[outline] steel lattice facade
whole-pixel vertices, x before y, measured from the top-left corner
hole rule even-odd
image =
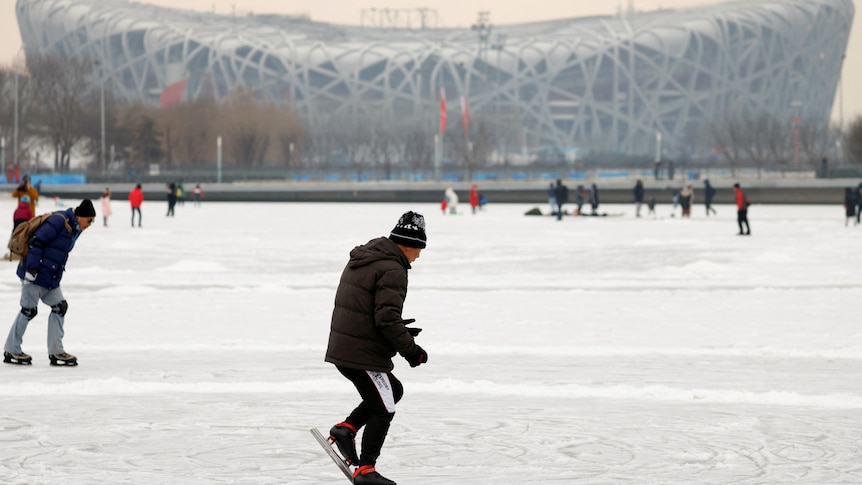
[[[853,0],[752,0],[687,10],[672,10],[623,16],[580,18],[494,27],[493,34],[482,39],[473,29],[391,29],[339,26],[286,16],[235,17],[160,8],[116,0],[18,0],[16,10],[26,51],[88,56],[99,61],[101,76],[117,98],[156,103],[166,86],[186,78],[185,100],[206,96],[221,98],[242,85],[277,102],[294,106],[312,127],[337,117],[355,119],[385,116],[395,118],[424,117],[432,128],[438,112],[440,87],[444,88],[452,114],[458,113],[458,98],[466,95],[473,118],[484,116],[511,129],[514,146],[528,141],[531,146],[578,147],[617,152],[648,153],[654,149],[656,134],[661,132],[667,150],[706,150],[695,141],[708,123],[728,110],[825,122],[830,116],[854,14]],[[460,133],[458,116],[449,116],[451,130]]]

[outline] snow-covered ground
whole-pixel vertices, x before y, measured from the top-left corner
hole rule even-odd
[[[396,371],[406,390],[377,467],[400,484],[576,483],[581,484],[862,484],[862,328],[860,324],[862,227],[845,227],[841,206],[752,206],[752,237],[737,237],[734,207],[717,205],[718,216],[706,218],[699,204],[690,220],[669,217],[670,206],[658,206],[659,219],[633,217],[632,206],[604,206],[603,210],[623,217],[555,219],[522,215],[533,205],[491,205],[480,215],[443,216],[436,205],[374,204],[211,204],[178,206],[175,218],[165,218],[163,202],[145,202],[143,228],[129,228],[127,203],[117,199],[108,229],[97,223],[80,238],[62,285],[69,304],[65,344],[81,360],[78,368],[51,368],[45,354],[47,308],[42,304],[26,335],[24,349],[35,357],[33,367],[0,365],[0,483],[9,484],[322,484],[347,482],[310,436],[308,427],[327,428],[345,417],[359,399],[351,385],[323,360],[334,291],[350,248],[389,232],[403,210],[416,209],[426,214],[430,244],[411,270],[405,317],[416,318],[430,363],[414,369],[396,356]],[[0,277],[0,306],[6,313],[3,340],[17,312],[20,285],[9,262]],[[0,201],[0,211],[11,219],[0,230],[11,229],[12,199]]]

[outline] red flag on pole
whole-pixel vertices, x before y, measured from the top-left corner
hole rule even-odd
[[[446,100],[445,89],[441,85],[440,90],[440,133],[444,133],[446,128]]]
[[[160,96],[160,108],[166,108],[181,103],[183,100],[188,79],[187,77],[165,87]]]
[[[466,96],[462,95],[461,98],[462,123],[462,127],[464,136],[466,137],[469,131],[469,110],[468,101]]]

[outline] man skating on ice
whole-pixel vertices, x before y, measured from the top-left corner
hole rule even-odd
[[[336,365],[337,370],[353,383],[363,400],[344,421],[332,427],[330,434],[341,453],[351,465],[357,466],[353,476],[356,485],[396,485],[375,470],[375,465],[395,413],[395,406],[404,393],[400,382],[391,372],[394,368],[392,357],[397,353],[404,357],[412,368],[427,362],[428,355],[413,339],[422,329],[405,327],[413,320],[404,321],[401,314],[407,291],[408,270],[426,246],[425,220],[421,214],[409,212],[402,215],[389,237],[379,237],[353,249],[343,273],[336,293],[328,346],[325,360]],[[354,439],[357,433],[363,427],[361,454],[357,455]]]
[[[21,345],[29,322],[36,316],[39,299],[52,309],[48,319],[47,343],[50,365],[69,366],[77,366],[77,358],[65,352],[62,341],[64,334],[64,319],[68,306],[60,288],[60,283],[69,254],[80,234],[92,224],[97,214],[90,199],[86,199],[76,208],[56,212],[45,220],[32,234],[27,255],[18,265],[17,274],[22,282],[22,288],[20,302],[21,308],[9,332],[4,349],[4,363],[28,365],[32,363],[32,357],[23,352]]]

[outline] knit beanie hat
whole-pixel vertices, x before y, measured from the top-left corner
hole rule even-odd
[[[401,216],[398,222],[389,235],[389,239],[400,245],[413,248],[426,248],[427,238],[425,230],[425,221],[423,215],[412,211],[408,211]]]
[[[80,205],[73,211],[76,216],[87,217],[95,217],[96,213],[95,209],[90,199],[84,199]]]

